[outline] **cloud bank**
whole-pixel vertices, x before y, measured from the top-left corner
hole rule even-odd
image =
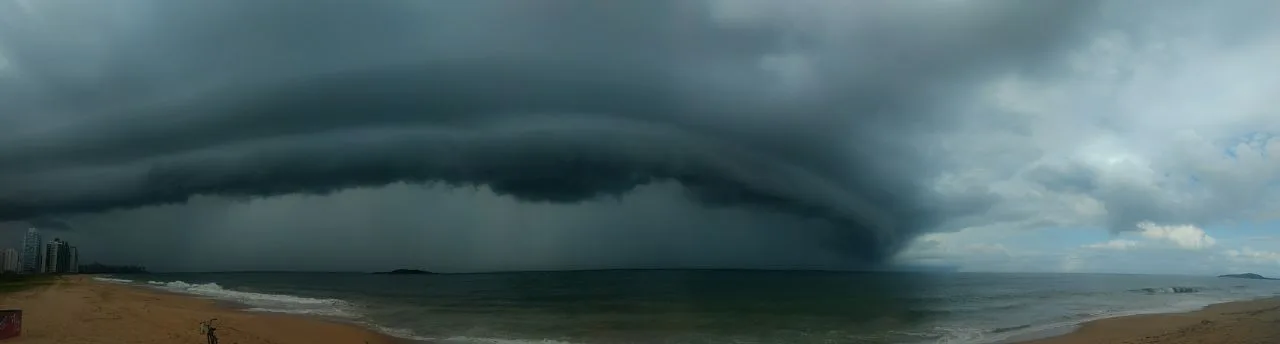
[[[1154,11],[1135,4],[1094,1],[1041,3],[793,1],[652,1],[602,4],[586,1],[445,3],[412,1],[184,2],[129,0],[89,4],[13,1],[0,5],[0,163],[0,220],[71,217],[78,230],[153,207],[207,197],[265,205],[261,198],[305,194],[351,197],[353,188],[427,184],[423,194],[474,189],[525,204],[595,204],[650,191],[680,192],[693,208],[766,210],[742,214],[774,229],[747,241],[806,241],[855,261],[879,262],[922,233],[982,226],[1097,226],[1116,231],[1138,230],[1137,224],[1198,225],[1257,216],[1275,208],[1279,116],[1268,101],[1280,88],[1280,75],[1264,72],[1280,55],[1276,26],[1260,15],[1277,7],[1266,1],[1173,2]],[[680,224],[684,229],[734,224],[725,233],[750,224],[707,219]],[[641,221],[634,213],[618,212],[615,221]],[[190,205],[217,214],[224,205]],[[561,229],[549,217],[538,230]],[[561,216],[582,217],[580,212],[556,208]],[[428,221],[459,224],[445,214]],[[670,200],[647,209],[673,209]]]

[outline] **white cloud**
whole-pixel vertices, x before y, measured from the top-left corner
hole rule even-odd
[[[1140,244],[1137,241],[1120,239],[1115,239],[1107,242],[1101,243],[1090,244],[1085,246],[1085,248],[1096,249],[1121,250],[1125,250],[1136,247]]]
[[[1163,226],[1157,225],[1151,222],[1143,222],[1137,225],[1141,231],[1140,234],[1144,237],[1150,239],[1163,240],[1171,242],[1182,248],[1187,249],[1197,250],[1214,246],[1217,241],[1210,236],[1202,229],[1192,225],[1175,225]]]
[[[1214,275],[1234,271],[1232,266],[1216,259],[1219,253],[1202,250],[1162,249],[1139,242],[1135,249],[1126,250],[1082,248],[1071,250],[1059,255],[1058,267],[1060,272],[1099,272],[1120,273]],[[1269,273],[1276,269],[1250,267],[1247,271]],[[1168,262],[1178,262],[1172,265]]]
[[[970,227],[956,232],[927,234],[922,236],[896,258],[899,264],[955,267],[961,271],[998,272],[1034,272],[1039,271],[1211,275],[1251,272],[1269,276],[1280,276],[1280,252],[1255,249],[1277,243],[1280,238],[1272,236],[1214,238],[1201,228],[1189,225],[1160,225],[1144,223],[1140,231],[1121,233],[1109,240],[1087,243],[1056,244],[1058,239],[1081,240],[1080,233],[1089,229],[1067,228],[1051,228],[1028,232],[1017,226],[996,226]]]
[[[1175,9],[1172,5],[1160,15],[1130,24],[1146,27],[1140,30],[1102,29],[1066,55],[1065,74],[1047,77],[1013,73],[988,79],[979,89],[979,107],[985,109],[957,126],[957,138],[944,138],[946,154],[958,160],[943,176],[965,176],[935,181],[952,189],[984,187],[1001,198],[989,213],[1000,219],[982,218],[969,223],[1038,219],[1047,224],[1068,227],[1103,227],[1116,231],[1130,231],[1141,221],[1209,226],[1235,220],[1275,217],[1280,205],[1276,184],[1280,171],[1280,114],[1274,105],[1274,94],[1280,90],[1280,73],[1259,73],[1280,58],[1280,28],[1271,23],[1252,27],[1266,31],[1240,39],[1240,44],[1225,44],[1249,12],[1238,6],[1196,6]],[[1208,238],[1180,237],[1171,241],[1187,249],[1213,246]],[[1204,18],[1195,30],[1185,30],[1184,18]],[[1107,10],[1123,11],[1129,6],[1114,2]]]
[[[955,232],[931,233],[919,237],[894,259],[896,263],[908,265],[942,266],[964,271],[997,272],[1032,272],[1054,270],[1063,253],[1042,251],[1043,247],[1030,247],[1025,244],[1031,239],[1022,236],[1028,233],[1022,230],[1023,226],[1018,224],[1008,224],[976,227],[968,227]]]
[[[1267,264],[1280,265],[1280,252],[1255,250],[1249,247],[1244,247],[1238,250],[1234,249],[1224,251],[1223,254],[1230,260],[1234,262],[1241,263]]]
[[[1060,272],[1079,272],[1086,267],[1088,263],[1085,257],[1077,253],[1072,253],[1064,256],[1061,261],[1059,267]]]
[[[918,239],[898,256],[901,260],[909,261],[940,259],[949,259],[990,255],[1009,256],[1009,251],[1003,244],[972,243],[958,242],[949,238],[945,234],[941,235],[928,234]]]
[[[1180,249],[1193,250],[1199,250],[1212,247],[1217,244],[1217,240],[1208,234],[1202,229],[1193,225],[1171,225],[1163,226],[1150,222],[1143,222],[1137,225],[1139,230],[1138,235],[1144,240],[1116,239],[1105,242],[1091,244],[1082,246],[1081,248],[1099,250],[1128,250],[1138,248],[1156,248],[1173,246]]]
[[[967,265],[974,265],[987,267],[999,262],[1007,260],[1011,253],[1003,244],[986,243],[992,234],[990,229],[978,228],[967,228],[961,231],[946,233],[932,233],[923,235],[915,240],[902,252],[895,257],[898,263],[935,265],[933,264],[958,265],[962,268]]]

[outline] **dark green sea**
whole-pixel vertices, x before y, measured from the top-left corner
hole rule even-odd
[[[436,343],[849,343],[993,343],[1062,330],[1084,321],[1121,315],[1192,310],[1212,303],[1266,297],[1280,293],[1280,281],[1253,280],[1190,276],[1079,274],[904,273],[657,270],[598,271],[420,275],[377,275],[354,273],[188,273],[115,276],[112,280],[233,302],[253,311],[290,313],[326,317],[357,323],[397,336]]]

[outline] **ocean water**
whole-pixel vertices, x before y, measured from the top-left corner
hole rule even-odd
[[[117,283],[128,283],[233,302],[250,310],[322,316],[361,324],[397,336],[437,343],[853,343],[995,343],[1069,327],[1088,320],[1132,314],[1187,311],[1215,303],[1280,295],[1280,281],[1184,276],[1090,274],[905,273],[653,270],[649,271],[600,271],[422,275],[377,275],[353,273],[221,273],[133,275],[102,278]]]

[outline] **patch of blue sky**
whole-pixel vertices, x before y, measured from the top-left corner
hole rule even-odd
[[[1007,242],[1002,243],[1009,247],[1016,247],[1020,249],[1035,251],[1058,251],[1111,240],[1113,236],[1109,231],[1103,228],[1067,227],[1050,227],[1031,230],[1021,231],[1006,238]]]
[[[1272,139],[1280,135],[1268,132],[1259,132],[1255,131],[1246,133],[1233,138],[1227,139],[1223,141],[1224,145],[1223,154],[1233,160],[1238,159],[1239,155],[1238,148],[1243,144],[1264,157],[1268,156],[1266,150]]]

